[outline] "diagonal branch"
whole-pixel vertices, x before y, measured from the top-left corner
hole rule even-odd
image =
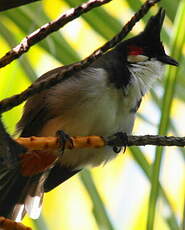
[[[98,7],[102,5],[111,1],[113,0],[91,0],[79,6],[71,9],[62,14],[61,16],[54,20],[44,25],[23,39],[22,42],[7,53],[0,59],[0,68],[1,68],[12,62],[14,60],[19,57],[24,53],[26,52],[34,45],[45,38],[52,33],[58,30],[69,22],[75,19],[81,15],[82,14],[87,12],[96,7]]]
[[[89,56],[81,61],[73,64],[69,66],[66,66],[65,70],[61,69],[54,77],[38,82],[33,83],[31,86],[21,93],[5,99],[0,102],[0,113],[4,112],[20,104],[24,101],[29,97],[35,94],[40,92],[45,89],[47,89],[57,84],[58,83],[67,79],[72,75],[78,71],[79,71],[87,67],[92,63],[99,57],[103,55],[106,51],[112,48],[116,45],[131,31],[134,26],[148,11],[152,6],[158,2],[160,1],[158,0],[147,0],[141,7],[139,11],[135,13],[135,14],[131,19],[116,36],[113,37],[113,39],[104,44],[104,45],[95,51]],[[13,58],[15,58],[21,55],[16,54],[19,55]],[[10,58],[11,60],[11,55]]]
[[[0,11],[4,11],[12,8],[18,7],[23,5],[32,3],[36,1],[40,1],[38,0],[28,0],[30,1],[26,0],[7,0],[9,1],[5,0],[0,0]]]

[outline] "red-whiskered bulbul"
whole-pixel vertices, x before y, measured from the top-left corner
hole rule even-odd
[[[150,18],[144,31],[138,35],[122,42],[113,49],[106,53],[87,68],[78,72],[73,76],[67,80],[41,92],[28,99],[25,105],[23,115],[17,126],[21,137],[38,136],[55,136],[58,130],[62,130],[71,136],[86,136],[91,135],[108,136],[120,132],[131,133],[133,128],[136,113],[141,102],[142,98],[155,81],[163,75],[165,64],[177,66],[177,62],[166,54],[160,38],[160,33],[165,15],[164,9],[160,9],[156,15]],[[113,158],[118,154],[109,146],[96,149],[81,149],[65,150],[62,155],[59,151],[57,160],[45,171],[36,175],[26,177],[20,174],[6,170],[0,172],[0,194],[4,194],[0,198],[0,216],[4,216],[13,219],[20,220],[26,212],[33,218],[37,218],[39,216],[43,193],[51,190],[87,166],[95,166],[103,164]],[[65,70],[65,66],[50,71],[40,77],[37,81],[51,77]],[[13,182],[8,184],[8,180]]]

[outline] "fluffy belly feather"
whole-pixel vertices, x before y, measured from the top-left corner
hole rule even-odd
[[[130,112],[133,105],[133,101],[129,98],[124,98],[123,92],[119,90],[112,88],[113,89],[108,89],[109,93],[107,92],[103,94],[83,103],[75,105],[69,110],[65,111],[62,116],[60,116],[48,121],[40,134],[42,136],[54,136],[57,130],[63,130],[68,134],[72,136],[98,135],[103,136],[108,136],[120,131],[128,133],[132,131],[134,120],[135,114]],[[81,168],[85,166],[96,166],[102,163],[104,163],[116,156],[116,155],[112,148],[107,146],[102,148],[96,149],[67,150],[66,149],[61,159],[61,164],[78,168]]]

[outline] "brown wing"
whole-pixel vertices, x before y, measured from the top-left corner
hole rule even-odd
[[[37,136],[40,131],[43,127],[46,122],[51,119],[55,117],[54,113],[48,109],[47,101],[47,97],[49,90],[45,90],[40,93],[35,95],[28,99],[25,105],[23,115],[20,121],[18,122],[17,127],[18,131],[20,132],[20,136],[25,137],[34,136],[32,135]],[[49,175],[47,171],[47,176],[46,180],[44,184],[44,191],[47,192],[51,190],[81,170],[75,170],[71,168],[65,167],[61,167],[60,163],[56,163],[56,165],[50,170]],[[37,82],[47,80],[45,79],[51,78],[55,75],[63,72],[65,68],[66,67],[60,67],[55,69],[48,72],[40,77],[37,81]],[[38,181],[34,179],[32,183],[36,183]]]
[[[42,128],[43,126],[46,122],[54,117],[54,113],[53,115],[51,110],[50,112],[47,105],[47,95],[49,91],[46,89],[40,93],[36,94],[28,99],[25,104],[24,109],[24,111],[22,117],[18,123],[17,124],[17,132],[21,134],[19,135],[23,137],[33,136],[33,135],[37,136],[39,132]],[[55,76],[57,74],[61,72],[62,73],[65,68],[66,67],[60,67],[46,73],[39,78],[38,78],[36,82],[44,81]]]

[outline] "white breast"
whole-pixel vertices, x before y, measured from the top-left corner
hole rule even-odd
[[[142,62],[134,63],[130,65],[129,69],[132,74],[133,78],[131,79],[136,82],[136,83],[143,95],[147,92],[146,91],[150,89],[150,88],[157,79],[161,78],[164,72],[164,64],[154,58],[151,58],[150,60]]]
[[[88,73],[84,72],[81,74],[80,78],[74,78],[62,84],[58,85],[50,91],[50,95],[48,98],[48,104],[51,108],[58,116],[47,123],[39,135],[45,136],[52,135],[54,136],[57,130],[63,130],[68,134],[73,136],[94,135],[108,136],[120,131],[128,133],[131,133],[133,126],[135,115],[131,110],[135,107],[138,101],[142,97],[142,93],[138,81],[134,80],[132,82],[125,91],[116,89],[114,86],[109,84],[106,73],[103,69],[95,69],[91,68]],[[61,164],[80,168],[89,165],[95,166],[105,162],[113,158],[115,155],[111,147],[103,147],[105,148],[95,149],[66,150],[61,159]]]

